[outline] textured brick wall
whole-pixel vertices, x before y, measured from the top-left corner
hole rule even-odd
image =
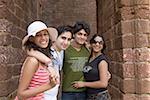
[[[35,1],[31,0],[0,0],[0,100],[9,100],[15,95],[15,91],[18,85],[18,78],[20,70],[21,65],[24,59],[25,54],[21,49],[21,41],[24,35],[25,35],[25,31],[27,24],[33,20],[34,19],[38,18],[37,15],[37,4],[38,0]]]
[[[98,4],[98,32],[102,33],[104,36],[107,42],[107,53],[111,58],[111,68],[112,78],[110,81],[110,89],[111,95],[113,100],[150,100],[150,94],[149,96],[150,90],[150,29],[149,25],[150,21],[149,22],[150,11],[149,7],[150,3],[149,0],[97,0]]]
[[[86,21],[90,24],[92,31],[92,33],[96,33],[96,28],[97,24],[96,19],[97,21],[96,14],[96,1],[92,0],[40,0],[0,0],[0,30],[0,100],[9,100],[13,98],[16,94],[16,89],[18,85],[18,80],[22,63],[24,60],[25,54],[26,53],[21,50],[21,41],[25,34],[26,34],[26,30],[25,30],[27,26],[31,21],[40,19],[41,20],[45,21],[49,26],[56,26],[66,24],[73,24],[78,20],[82,20]]]
[[[51,26],[52,25],[56,26],[61,25],[68,24],[72,25],[73,24],[77,21],[79,20],[83,20],[89,23],[91,27],[92,32],[91,33],[93,34],[97,32],[97,21],[96,4],[96,0],[43,0],[42,5],[41,3],[42,9],[41,18]]]
[[[49,26],[56,26],[64,24],[74,24],[75,21],[80,20],[84,20],[89,22],[92,30],[92,34],[98,32],[103,34],[105,38],[107,46],[107,53],[111,59],[111,68],[112,78],[110,81],[110,88],[109,88],[113,100],[149,100],[150,98],[150,61],[150,39],[149,16],[149,0],[97,0],[97,2],[94,0],[0,0],[0,49],[0,100],[6,100],[12,98],[14,94],[17,87],[18,81],[18,77],[20,70],[21,65],[24,59],[25,53],[21,49],[21,40],[25,34],[25,29],[29,22],[36,19],[41,19],[45,21]]]

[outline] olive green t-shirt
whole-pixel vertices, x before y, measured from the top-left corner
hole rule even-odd
[[[70,45],[65,51],[64,61],[63,72],[63,76],[62,91],[65,92],[81,92],[85,90],[85,88],[76,89],[71,86],[74,81],[84,81],[84,78],[82,70],[83,70],[83,67],[87,61],[89,56],[89,52],[86,47],[83,46],[80,51],[78,51],[75,49]]]

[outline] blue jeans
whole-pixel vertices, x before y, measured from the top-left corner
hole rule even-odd
[[[105,91],[97,93],[98,94],[87,94],[87,100],[111,100],[111,98],[108,92],[108,90],[105,90]]]
[[[62,92],[62,100],[86,100],[86,93],[84,92]]]

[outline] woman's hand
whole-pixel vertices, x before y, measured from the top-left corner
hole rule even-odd
[[[49,70],[50,77],[57,77],[57,73],[55,69],[52,67],[48,67],[48,72]]]
[[[59,73],[52,67],[48,67],[48,70],[50,74],[50,81],[55,82],[57,83],[55,84],[59,84],[60,83],[59,78]]]
[[[58,85],[57,79],[54,77],[50,77],[50,83],[49,83],[51,87],[54,87],[57,83]]]
[[[108,70],[107,75],[108,82],[110,80],[111,76],[110,72]]]
[[[76,81],[72,83],[72,86],[75,88],[80,88],[85,87],[85,82],[81,81]]]

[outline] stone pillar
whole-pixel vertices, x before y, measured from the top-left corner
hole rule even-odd
[[[149,7],[150,3],[149,0],[100,0],[102,1],[97,0],[98,6],[98,31],[101,32],[104,37],[106,41],[107,47],[107,53],[111,59],[111,68],[112,78],[110,81],[110,88],[109,88],[112,98],[112,100],[149,100],[150,98],[150,61],[150,29],[149,25],[150,21],[149,22],[150,11]]]

